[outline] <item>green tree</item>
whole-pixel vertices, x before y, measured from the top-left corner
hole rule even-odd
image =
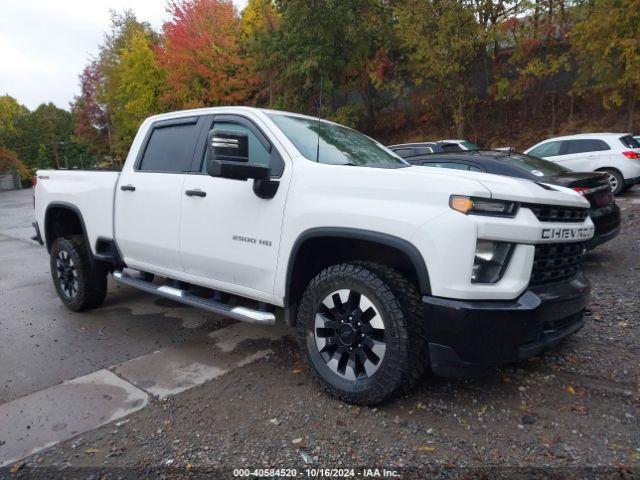
[[[15,143],[19,135],[18,124],[21,118],[25,117],[29,112],[27,108],[17,102],[18,101],[9,95],[0,96],[0,145],[12,149],[15,147]]]
[[[633,131],[635,110],[640,92],[640,0],[594,0],[580,6],[581,19],[575,26],[571,34],[572,53],[578,62],[578,80],[576,84],[577,91],[581,93],[594,92],[601,95],[606,108],[626,106],[628,114],[627,129]]]
[[[385,0],[278,0],[277,5],[281,20],[280,25],[271,42],[266,42],[258,55],[279,67],[274,79],[279,95],[274,104],[281,107],[316,114],[320,79],[324,79],[325,95],[325,106],[329,113],[334,112],[342,104],[346,110],[355,111],[344,101],[348,100],[362,102],[363,125],[355,125],[369,129],[374,126],[381,100],[379,87],[393,69],[393,63],[389,55],[393,30],[392,12]]]
[[[285,59],[277,49],[278,33],[281,21],[281,16],[272,0],[249,0],[241,15],[240,37],[240,46],[247,61],[247,70],[254,79],[254,90],[247,95],[257,103],[265,103],[270,106],[274,103],[276,85],[274,81],[278,70],[285,63]]]

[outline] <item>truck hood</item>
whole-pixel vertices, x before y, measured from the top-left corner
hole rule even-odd
[[[528,203],[547,204],[589,208],[589,202],[570,188],[506,176],[475,172],[437,168],[427,168],[420,166],[412,166],[407,168],[397,169],[396,172],[409,176],[427,176],[433,179],[438,177],[450,179],[456,178],[474,182],[488,191],[484,196],[492,198]],[[476,193],[460,191],[460,195],[475,195]]]

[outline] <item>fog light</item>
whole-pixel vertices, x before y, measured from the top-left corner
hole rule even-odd
[[[513,250],[514,244],[510,243],[488,241],[486,240],[477,240],[474,262],[471,279],[471,283],[495,283],[501,279],[508,264]]]

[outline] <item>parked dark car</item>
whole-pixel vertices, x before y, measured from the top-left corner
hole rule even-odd
[[[399,156],[406,159],[418,155],[426,155],[435,153],[456,152],[465,151],[457,143],[444,141],[437,141],[435,142],[422,142],[392,145],[387,147]]]
[[[493,150],[477,150],[409,156],[404,159],[412,164],[424,166],[465,170],[495,174],[527,179],[538,182],[571,188],[583,195],[591,204],[590,215],[595,227],[595,235],[589,247],[593,248],[617,236],[620,230],[620,210],[614,199],[606,174],[599,172],[575,172],[555,163],[519,153]]]

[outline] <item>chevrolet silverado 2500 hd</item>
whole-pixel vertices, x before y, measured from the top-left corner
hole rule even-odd
[[[222,107],[170,113],[151,117],[142,124],[120,173],[92,171],[38,171],[35,189],[36,238],[48,248],[54,285],[64,305],[76,311],[97,307],[105,299],[107,274],[124,284],[235,319],[269,325],[279,316],[297,329],[300,346],[315,376],[331,394],[352,403],[375,404],[415,383],[428,368],[441,375],[454,375],[529,358],[581,328],[590,286],[580,271],[584,253],[594,231],[585,198],[563,187],[476,172],[413,167],[366,135],[336,124],[296,114],[240,107]]]

